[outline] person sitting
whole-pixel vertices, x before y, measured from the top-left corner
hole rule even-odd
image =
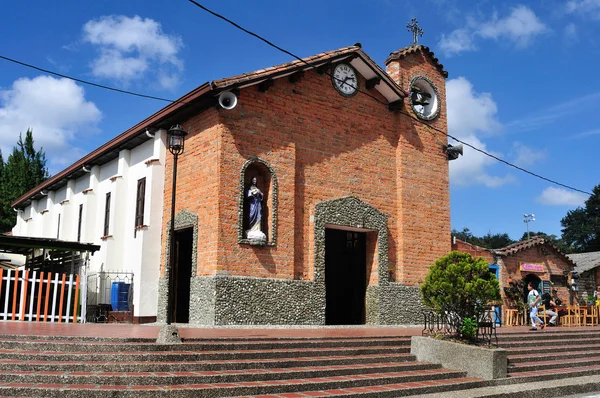
[[[545,315],[552,317],[549,321],[548,326],[556,326],[557,324],[558,314],[556,310],[557,303],[554,301],[549,293],[543,293],[542,298],[542,303],[545,307]]]

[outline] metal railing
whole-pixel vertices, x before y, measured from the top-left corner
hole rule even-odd
[[[462,333],[463,320],[455,314],[447,312],[443,313],[439,313],[433,309],[423,310],[424,320],[424,327],[422,331],[422,336],[446,336],[450,337],[463,338]],[[484,311],[477,321],[477,332],[474,342],[487,344],[488,346],[492,345],[492,339],[494,339],[494,345],[498,347],[498,341],[496,333],[496,313],[493,307]]]
[[[133,272],[129,271],[99,271],[101,272],[89,274],[87,280],[86,322],[122,322],[124,319],[115,316],[114,312],[132,312],[133,286]]]

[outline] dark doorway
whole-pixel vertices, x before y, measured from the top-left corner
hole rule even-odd
[[[348,325],[365,324],[365,319],[366,269],[366,233],[331,229],[325,229],[325,274],[326,296],[326,325]]]
[[[173,306],[174,316],[173,318],[176,323],[189,323],[189,317],[190,289],[190,284],[192,264],[193,228],[184,229],[175,232],[175,251],[174,284],[174,301]]]
[[[523,293],[524,302],[527,303],[528,293],[529,295],[528,284],[532,281],[533,285],[540,295],[542,294],[541,287],[541,280],[537,275],[533,274],[527,274],[523,279],[524,282]]]

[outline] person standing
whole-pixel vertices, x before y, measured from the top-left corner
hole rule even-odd
[[[530,316],[532,327],[530,330],[537,330],[537,323],[541,324],[541,330],[545,326],[543,321],[537,316],[538,310],[538,304],[541,299],[541,297],[535,288],[533,282],[530,282],[528,285],[529,294],[528,292],[528,304],[530,307]]]

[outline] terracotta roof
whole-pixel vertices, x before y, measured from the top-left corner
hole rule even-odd
[[[555,245],[541,237],[535,236],[530,239],[517,242],[502,248],[494,250],[495,253],[500,255],[505,256],[511,255],[519,252],[523,250],[531,248],[535,246],[542,245],[546,247],[551,249],[557,256],[564,259],[568,263],[574,266],[577,264],[571,259],[558,248]]]
[[[286,76],[298,71],[315,68],[334,61],[358,57],[369,67],[372,72],[387,83],[397,97],[402,98],[406,97],[407,93],[399,86],[395,83],[391,77],[361,49],[360,43],[339,49],[320,53],[300,60],[296,60],[286,63],[231,77],[213,81],[211,84],[212,90],[221,90],[232,87],[243,87],[255,84],[268,79],[276,78]]]
[[[576,267],[577,271],[581,272],[585,272],[594,268],[600,266],[600,251],[595,252],[581,253],[571,254],[567,255],[570,259],[576,263]]]
[[[344,47],[340,49],[321,53],[303,59],[305,62],[297,60],[282,64],[231,77],[213,81],[212,84],[213,89],[222,88],[234,85],[243,85],[243,84],[270,77],[275,74],[288,72],[299,67],[303,69],[307,67],[306,63],[317,66],[328,61],[332,58],[353,53],[360,50],[361,46],[357,44],[352,46]]]
[[[420,51],[429,57],[442,75],[446,78],[448,77],[448,73],[443,66],[435,56],[433,52],[427,47],[419,44],[414,44],[393,52],[389,56],[385,61],[386,66],[390,62],[394,60],[398,60],[403,58],[408,55]]]
[[[104,164],[118,155],[118,151],[123,148],[129,143],[135,142],[136,138],[142,142],[147,140],[144,131],[148,128],[159,126],[161,122],[168,120],[170,116],[188,107],[211,91],[211,89],[208,83],[204,84],[193,90],[127,130],[103,145],[92,151],[70,166],[56,174],[15,200],[11,205],[13,207],[22,208],[29,204],[29,200],[37,196],[41,190],[52,189],[66,185],[66,181],[71,178],[76,178],[82,174],[81,170],[84,165]],[[112,152],[113,156],[109,156]]]

